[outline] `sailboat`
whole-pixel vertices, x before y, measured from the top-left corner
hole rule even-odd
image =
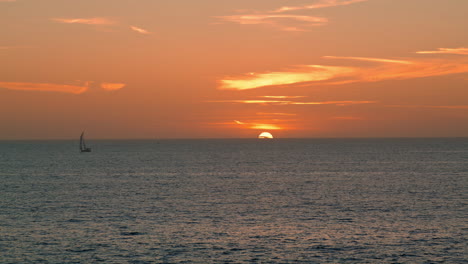
[[[91,152],[91,148],[87,147],[86,146],[84,138],[84,131],[83,131],[80,137],[80,152]]]

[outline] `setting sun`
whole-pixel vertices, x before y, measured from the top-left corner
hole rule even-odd
[[[273,135],[271,133],[267,132],[263,132],[257,137],[260,139],[273,139]]]

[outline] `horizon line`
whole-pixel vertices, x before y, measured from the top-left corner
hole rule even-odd
[[[269,140],[282,139],[464,139],[464,138],[468,139],[468,135],[466,136],[378,136],[362,137],[358,136],[352,137],[353,136],[345,137],[276,137]],[[148,141],[153,140],[153,141],[176,140],[237,140],[241,139],[254,140],[260,139],[255,137],[217,137],[197,138],[181,137],[179,138],[87,138],[87,141]],[[24,139],[0,139],[0,142],[11,141],[78,141],[78,139],[72,138],[58,138],[48,139],[32,138],[30,139],[26,138]]]

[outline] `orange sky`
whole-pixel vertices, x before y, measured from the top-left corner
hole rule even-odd
[[[240,0],[233,1],[201,0],[195,1],[125,0],[0,0],[0,135],[0,139],[74,139],[85,129],[89,138],[253,138],[265,130],[278,138],[311,137],[443,137],[468,136],[468,18],[468,1],[448,0]]]

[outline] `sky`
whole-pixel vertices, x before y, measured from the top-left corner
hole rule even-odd
[[[390,137],[468,137],[468,0],[185,0],[0,0],[0,140],[33,139],[76,139],[84,129],[89,139],[238,138],[256,138],[261,132],[269,132],[276,138]]]

